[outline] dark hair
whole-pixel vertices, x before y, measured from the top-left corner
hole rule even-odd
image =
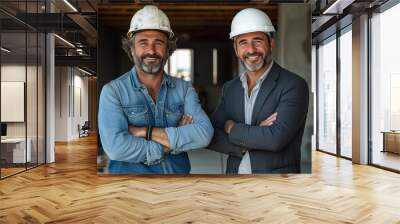
[[[122,48],[126,53],[131,61],[134,62],[132,54],[131,49],[134,48],[134,42],[136,34],[135,36],[135,34],[131,36],[133,37],[122,37],[121,40]],[[168,39],[167,44],[168,55],[170,56],[176,50],[177,46],[176,41],[177,43],[177,38],[173,37],[173,38]]]

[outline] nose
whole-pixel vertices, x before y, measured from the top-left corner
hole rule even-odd
[[[147,50],[148,53],[151,54],[155,54],[156,52],[156,48],[155,43],[151,43],[150,45],[149,43],[149,46]]]
[[[248,49],[248,53],[255,53],[256,52],[256,48],[253,42],[249,45]]]

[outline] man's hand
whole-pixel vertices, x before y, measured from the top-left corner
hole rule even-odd
[[[261,122],[259,126],[269,126],[274,125],[272,124],[276,121],[278,113],[276,112],[274,113],[266,119]]]
[[[130,134],[136,137],[139,137],[146,138],[146,128],[148,127],[138,127],[131,125],[129,125],[128,129]]]
[[[142,127],[132,126],[134,125],[129,125],[128,129],[130,134],[131,134],[136,137],[139,137],[146,138],[146,131],[147,127],[146,126]],[[192,115],[188,115],[190,114],[186,115],[183,115],[178,125],[178,127],[186,125],[193,123],[193,119]]]
[[[163,146],[163,149],[164,153],[168,153],[172,150],[171,149],[165,146]]]
[[[269,126],[273,125],[277,118],[278,113],[276,112],[274,113],[266,119],[261,122],[259,126]],[[224,129],[225,133],[228,134],[232,131],[231,130],[235,124],[234,121],[230,120],[229,120],[225,122]]]
[[[228,134],[232,131],[231,130],[235,124],[234,121],[230,120],[229,120],[225,122],[224,129],[225,133]]]
[[[164,128],[160,128],[154,127],[152,133],[152,140],[159,143],[164,146],[163,148],[164,152],[169,152],[170,150],[170,146],[168,140],[168,138]],[[129,125],[128,129],[130,134],[136,137],[146,138],[146,135],[147,127],[138,127],[131,125]]]
[[[189,114],[185,115],[187,114],[183,115],[178,125],[178,127],[186,125],[191,124],[193,123],[193,119],[192,115]]]
[[[156,142],[162,145],[163,145],[163,149],[165,153],[167,153],[171,151],[167,135],[164,128],[160,128],[154,127],[153,128],[151,139]],[[130,134],[136,137],[146,138],[146,134],[147,128],[146,126],[142,127],[138,127],[131,125],[129,125],[128,129]],[[193,119],[192,115],[186,114],[188,115],[183,115],[177,127],[187,125],[193,123]]]

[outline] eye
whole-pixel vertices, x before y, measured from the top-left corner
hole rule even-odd
[[[147,42],[143,40],[139,40],[138,43],[139,46],[143,47],[147,45]]]
[[[239,46],[246,46],[247,44],[247,42],[245,41],[240,41],[239,44]]]
[[[256,45],[262,45],[263,43],[263,41],[261,40],[256,40],[254,41]]]
[[[146,46],[146,43],[142,42],[139,42],[139,46],[143,47]]]

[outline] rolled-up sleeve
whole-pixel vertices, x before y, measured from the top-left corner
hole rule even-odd
[[[98,117],[100,138],[103,149],[111,160],[131,162],[142,162],[148,164],[152,164],[160,160],[163,155],[163,150],[161,145],[153,141],[148,141],[142,138],[135,137],[128,132],[128,120],[124,113],[118,96],[114,86],[110,83],[103,87],[100,97],[99,106],[99,113]]]
[[[187,151],[193,149],[203,148],[207,146],[210,142],[213,136],[214,130],[210,121],[207,115],[202,108],[200,103],[196,92],[194,88],[190,85],[187,89],[185,96],[184,103],[184,113],[192,115],[194,121],[190,124],[178,127],[167,127],[165,130],[167,134],[170,146],[172,153],[178,153],[183,151]]]

